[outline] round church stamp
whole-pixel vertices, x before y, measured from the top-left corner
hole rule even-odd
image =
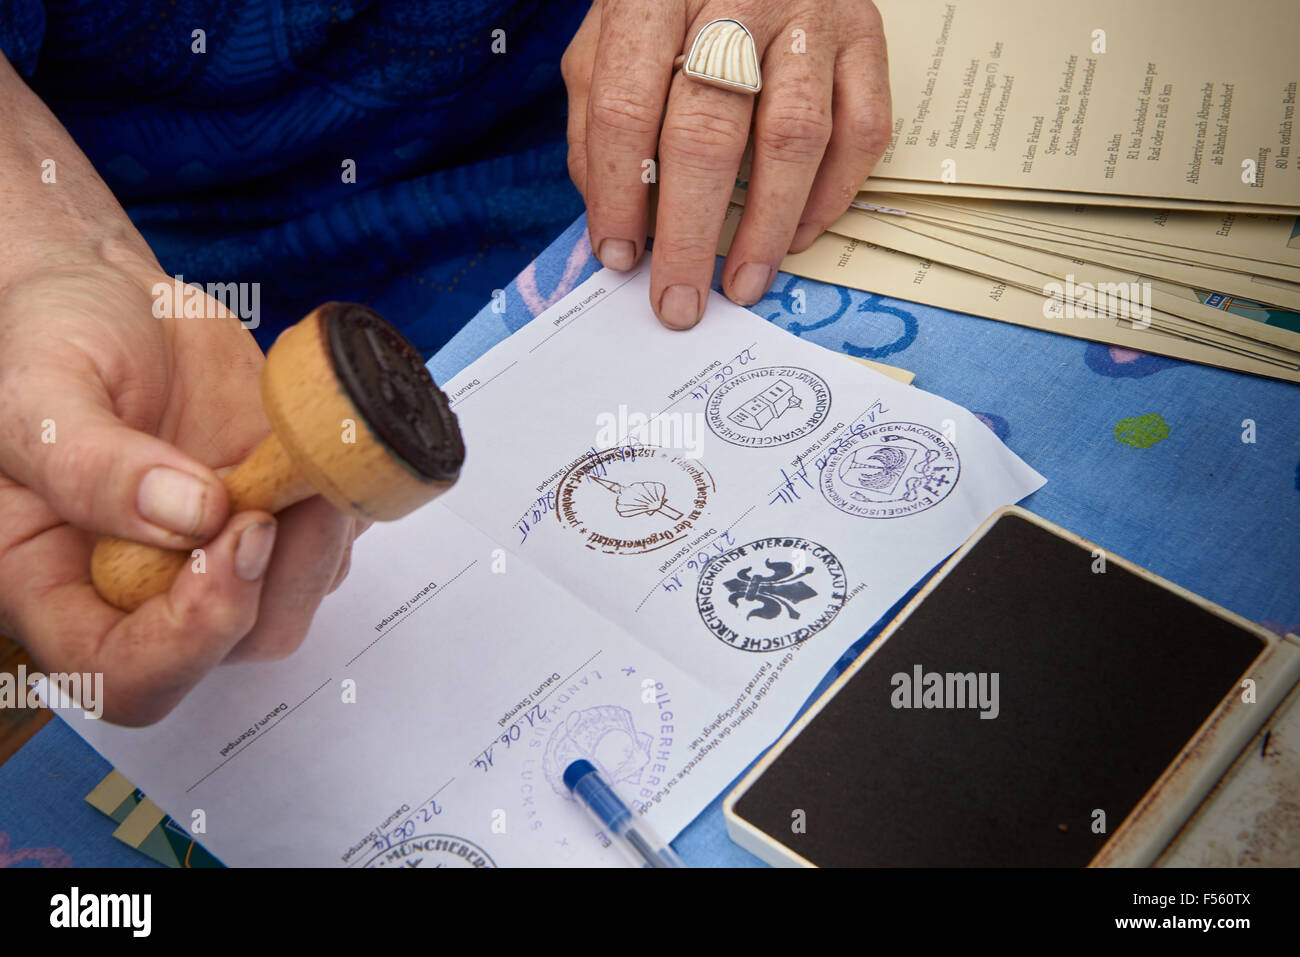
[[[924,425],[908,422],[880,423],[847,440],[830,455],[821,470],[819,483],[822,494],[830,504],[849,514],[865,518],[886,519],[916,514],[937,505],[957,486],[961,463],[954,444],[941,433]]]
[[[798,367],[774,366],[747,370],[726,381],[710,396],[706,405],[705,419],[711,431],[726,442],[739,446],[758,448],[780,446],[797,440],[816,430],[827,418],[831,404],[831,392],[826,382],[817,374]]]
[[[837,557],[823,545],[795,536],[758,539],[717,556],[702,568],[695,597],[702,620],[717,639],[738,650],[753,652],[772,652],[803,642],[829,625],[847,600],[847,576]]]
[[[613,787],[621,785],[631,788],[641,784],[653,762],[653,736],[639,730],[633,713],[618,705],[599,705],[568,712],[552,733],[546,744],[542,759],[542,771],[555,794],[567,800],[575,800],[563,782],[564,770],[575,760],[582,759],[590,761]]]
[[[674,454],[658,446],[624,446],[587,455],[561,478],[555,494],[555,513],[561,525],[581,535],[587,548],[610,554],[639,554],[650,552],[689,536],[698,524],[716,487],[712,477],[700,461]]]
[[[492,858],[481,848],[466,839],[446,834],[435,834],[409,838],[391,846],[373,857],[363,866],[367,868],[404,867],[496,868]]]

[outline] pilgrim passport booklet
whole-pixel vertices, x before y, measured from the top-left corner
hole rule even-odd
[[[981,186],[1008,200],[1044,190],[1105,197],[1107,206],[1131,197],[1148,206],[1153,198],[1192,206],[1295,207],[1300,200],[1300,173],[1292,143],[1297,87],[1296,59],[1297,11],[1294,0],[1254,0],[1225,6],[1220,0],[1095,0],[1084,3],[1036,0],[880,0],[890,62],[893,123],[891,140],[866,189],[892,191],[903,181],[926,184],[932,194],[978,196]]]
[[[562,773],[573,759],[588,758],[665,839],[672,839],[779,735],[842,653],[999,507],[1018,501],[1045,482],[967,410],[802,340],[714,294],[704,321],[687,335],[662,329],[648,306],[649,266],[627,275],[603,270],[443,385],[467,439],[466,464],[453,490],[400,522],[375,525],[356,542],[350,576],[321,606],[302,648],[283,662],[218,668],[161,723],[137,730],[71,716],[71,726],[183,827],[201,819],[203,845],[227,865],[395,866],[619,865],[623,859],[566,791]]]

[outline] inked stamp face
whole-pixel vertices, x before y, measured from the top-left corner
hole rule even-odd
[[[410,838],[382,851],[365,864],[365,868],[408,867],[496,868],[492,858],[481,848],[466,839],[446,834],[437,834]]]
[[[839,560],[823,545],[793,536],[760,539],[718,555],[703,568],[697,587],[697,606],[704,623],[717,639],[739,650],[754,652],[776,651],[805,641],[829,625],[847,599],[847,578]]]
[[[725,441],[738,446],[759,448],[779,446],[795,441],[816,430],[827,418],[831,404],[831,392],[825,381],[818,375],[802,368],[775,366],[748,370],[728,380],[711,395],[706,406],[706,422],[713,433]]]
[[[676,455],[656,446],[624,446],[587,456],[562,478],[556,491],[556,516],[561,524],[583,536],[586,547],[609,554],[639,554],[653,551],[690,535],[704,513],[715,487],[711,474],[696,460]]]
[[[841,511],[860,517],[880,519],[906,516],[926,510],[946,498],[959,481],[960,462],[955,446],[942,434],[926,426],[908,422],[892,422],[877,425],[843,443],[827,460],[821,471],[819,485],[825,499]]]
[[[455,481],[463,464],[465,449],[455,414],[451,411],[445,394],[436,386],[418,351],[389,323],[367,307],[350,303],[338,303],[321,313],[333,367],[354,405],[373,432],[401,461],[425,479]]]

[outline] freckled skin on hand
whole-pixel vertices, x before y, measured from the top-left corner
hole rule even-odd
[[[586,201],[591,247],[604,264],[620,270],[633,267],[646,247],[649,183],[635,174],[647,158],[659,161],[657,235],[651,269],[650,302],[660,320],[671,329],[690,329],[702,318],[711,285],[717,248],[747,141],[755,144],[747,198],[723,271],[723,291],[739,304],[752,305],[765,295],[785,254],[804,250],[846,210],[888,144],[891,116],[883,26],[873,4],[859,0],[754,0],[720,11],[695,0],[645,0],[636,4],[596,0],[566,53],[569,96],[570,170]],[[743,55],[729,62],[722,80],[741,78],[750,91],[716,87],[672,68],[710,22],[734,18],[746,29],[744,38],[730,27],[718,28],[753,46],[754,61]],[[750,62],[756,62],[762,75],[753,83]]]

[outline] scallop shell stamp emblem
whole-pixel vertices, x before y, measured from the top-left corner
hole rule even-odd
[[[732,19],[719,19],[706,24],[697,35],[685,60],[684,70],[687,75],[704,83],[744,93],[759,93],[762,85],[756,45],[752,34],[739,21]]]
[[[575,760],[586,759],[601,771],[606,780],[615,786],[623,785],[631,789],[641,784],[643,775],[652,762],[652,736],[638,730],[631,712],[617,704],[592,707],[569,713],[547,742],[543,759],[543,772],[555,793],[567,800],[574,801],[573,795],[563,783],[564,770]]]
[[[819,483],[822,494],[830,504],[851,515],[876,519],[898,518],[925,511],[945,499],[957,484],[960,473],[960,461],[954,444],[940,432],[920,424],[908,422],[880,423],[844,442],[828,458],[821,470]]]
[[[674,454],[658,446],[624,446],[587,455],[563,476],[556,491],[556,516],[561,524],[582,536],[587,548],[608,554],[640,554],[653,551],[689,536],[697,527],[715,490],[713,478],[700,461]]]

